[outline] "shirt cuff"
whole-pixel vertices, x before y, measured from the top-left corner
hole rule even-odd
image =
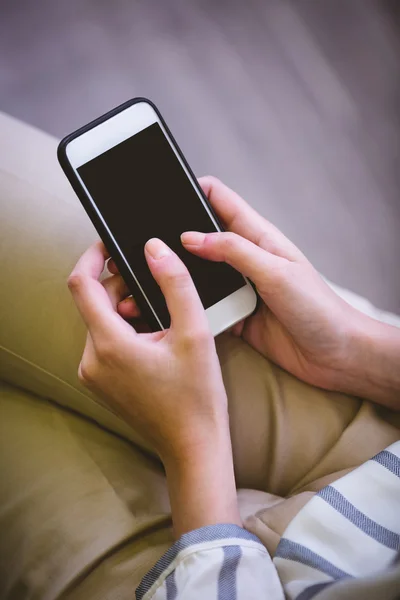
[[[144,577],[136,591],[136,600],[141,600],[144,596],[161,578],[163,579],[173,570],[174,566],[179,560],[179,555],[184,551],[190,549],[194,552],[210,548],[231,545],[244,545],[252,547],[268,554],[264,546],[257,537],[240,526],[233,524],[217,524],[203,527],[192,531],[182,535],[180,539],[165,553]]]

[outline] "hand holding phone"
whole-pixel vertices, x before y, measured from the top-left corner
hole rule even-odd
[[[300,379],[315,386],[371,399],[393,408],[398,408],[399,388],[398,367],[400,352],[400,337],[398,329],[370,318],[342,299],[324,280],[300,250],[271,223],[259,214],[231,189],[214,177],[204,177],[199,181],[215,212],[223,221],[229,231],[204,235],[200,232],[188,232],[183,235],[183,242],[188,250],[208,260],[227,262],[252,280],[256,286],[260,299],[257,311],[233,328],[233,333],[239,336],[260,353]]]
[[[128,102],[65,138],[60,144],[58,154],[61,165],[110,253],[127,285],[136,300],[145,319],[154,331],[169,328],[170,316],[162,293],[150,272],[144,256],[144,246],[148,239],[155,237],[162,239],[182,260],[189,270],[204,306],[212,332],[216,335],[244,318],[255,309],[257,297],[249,282],[230,266],[206,261],[188,252],[181,244],[180,235],[189,229],[209,232],[222,230],[196,179],[157,109],[149,100],[139,98]]]
[[[177,536],[191,530],[215,523],[240,523],[236,495],[227,406],[227,399],[215,346],[206,315],[192,280],[184,264],[162,241],[153,239],[145,245],[145,256],[151,272],[165,296],[171,318],[171,326],[168,330],[139,334],[116,313],[115,307],[122,298],[118,286],[103,286],[98,279],[108,256],[103,244],[97,243],[90,247],[80,259],[69,278],[69,287],[89,332],[79,369],[80,377],[83,383],[106,400],[111,409],[120,414],[135,431],[142,446],[158,454],[164,464],[167,476],[175,532]]]

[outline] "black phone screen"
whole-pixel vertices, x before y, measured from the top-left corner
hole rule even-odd
[[[185,250],[180,241],[180,233],[189,230],[208,232],[216,230],[197,193],[158,123],[154,123],[81,166],[77,169],[92,198],[164,327],[169,327],[170,319],[164,298],[149,270],[144,255],[144,246],[147,240],[153,237],[160,238],[177,253],[189,269],[203,304],[206,309],[245,285],[245,281],[239,273],[224,263],[214,263],[195,256]]]

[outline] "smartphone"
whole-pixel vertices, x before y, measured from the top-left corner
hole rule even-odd
[[[164,298],[147,265],[144,254],[144,246],[148,239],[155,237],[162,239],[185,263],[192,277],[206,312],[213,334],[217,335],[252,313],[256,307],[257,297],[249,281],[227,264],[208,261],[190,254],[180,243],[180,234],[189,229],[205,232],[222,231],[222,228],[188,164],[158,110],[152,102],[144,98],[134,98],[64,138],[58,146],[58,158],[61,166],[117,266],[145,319],[154,331],[169,328],[170,318]]]

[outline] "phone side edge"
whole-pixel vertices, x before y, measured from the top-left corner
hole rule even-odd
[[[143,316],[150,326],[153,331],[157,331],[161,329],[159,324],[142,293],[135,281],[121,256],[120,252],[101,221],[98,217],[90,199],[81,185],[69,160],[67,154],[67,147],[70,142],[107,119],[137,102],[143,101],[143,98],[135,98],[121,105],[68,135],[63,138],[60,142],[57,149],[57,157],[60,165],[71,186],[84,208],[97,232],[116,263],[119,270],[128,287],[139,307]]]

